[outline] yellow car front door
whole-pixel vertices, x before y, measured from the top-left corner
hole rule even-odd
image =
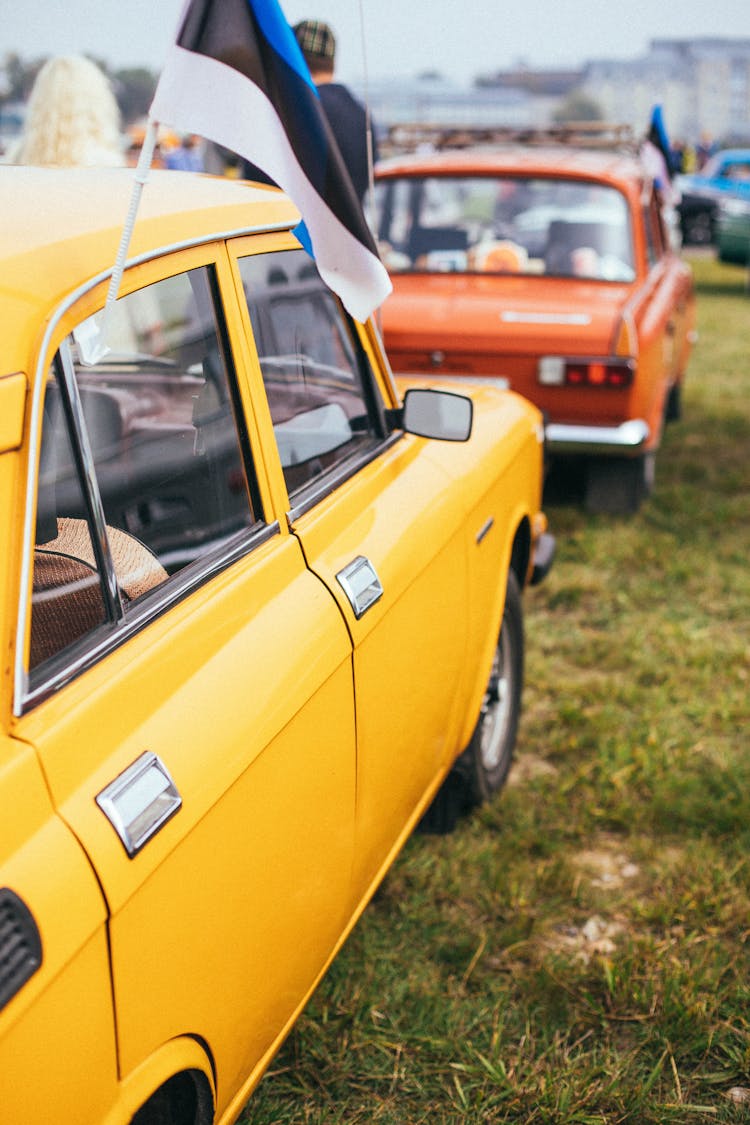
[[[336,599],[353,642],[357,733],[357,831],[353,893],[357,904],[415,821],[455,739],[467,634],[467,564],[462,524],[465,503],[449,474],[430,455],[429,443],[415,436],[390,434],[381,393],[357,325],[347,318],[303,251],[281,250],[238,257],[238,288],[246,298],[259,367],[257,393],[267,404],[267,444],[275,446],[288,501],[287,521],[302,548],[308,565]]]

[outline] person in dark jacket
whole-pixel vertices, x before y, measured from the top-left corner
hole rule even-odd
[[[336,41],[331,28],[324,21],[304,20],[293,26],[294,33],[318,91],[322,105],[361,203],[369,187],[369,165],[367,145],[367,119],[365,109],[344,85],[334,80]],[[375,138],[372,136],[373,162],[377,159]]]
[[[366,110],[344,85],[334,81],[335,37],[330,27],[321,21],[304,20],[294,26],[293,30],[318,92],[321,104],[353,184],[358,200],[362,203],[369,186],[369,167]],[[262,183],[273,183],[267,174],[243,158],[239,169],[242,178],[255,180]],[[378,157],[374,135],[371,142],[373,163]]]

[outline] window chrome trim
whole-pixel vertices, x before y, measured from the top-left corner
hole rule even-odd
[[[103,578],[105,604],[108,618],[115,621],[123,617],[124,611],[107,534],[105,514],[96,476],[94,459],[90,444],[70,347],[67,338],[62,342],[59,350],[65,389],[72,416],[73,428],[73,454],[76,462],[80,461],[79,468],[83,477],[83,499],[90,513],[96,538],[92,545],[98,565],[101,569],[100,582]]]
[[[364,467],[375,460],[404,436],[403,431],[396,431],[367,451],[359,454],[354,453],[346,460],[310,482],[301,489],[299,501],[291,506],[287,514],[288,525],[291,529],[295,521],[306,513]]]
[[[28,676],[24,664],[25,639],[29,623],[33,562],[34,502],[40,439],[40,420],[43,389],[47,384],[44,377],[45,367],[55,357],[46,358],[52,338],[65,314],[88,292],[110,279],[114,268],[110,267],[79,286],[60,303],[50,316],[40,345],[31,389],[30,436],[28,455],[18,611],[15,638],[13,689],[13,714],[17,717],[23,713],[25,699],[28,689]],[[123,273],[135,266],[193,248],[256,234],[279,233],[292,230],[293,223],[262,224],[209,234],[196,239],[188,239],[145,252],[126,261]]]
[[[217,549],[217,554],[190,565],[143,597],[142,603],[127,611],[127,615],[119,623],[108,622],[92,631],[78,642],[79,653],[65,660],[65,650],[52,660],[60,664],[36,686],[29,688],[27,675],[24,693],[18,698],[16,715],[20,716],[59,691],[110,653],[139,633],[165,612],[261,545],[280,533],[279,521],[255,526],[237,533],[233,540]]]

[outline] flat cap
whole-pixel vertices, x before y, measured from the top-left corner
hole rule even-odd
[[[301,50],[305,56],[312,56],[333,61],[335,53],[335,37],[331,29],[326,23],[316,20],[303,20],[296,24],[293,29],[296,38]]]

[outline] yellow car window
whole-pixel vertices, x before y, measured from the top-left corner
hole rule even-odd
[[[287,251],[244,257],[239,265],[289,496],[295,496],[311,482],[378,444],[383,434],[368,365],[352,325],[304,251]]]
[[[50,373],[44,409],[42,453],[39,473],[33,578],[30,664],[32,670],[108,619],[88,524],[80,515],[85,511],[85,502],[63,411],[61,395],[55,370]],[[78,518],[57,518],[60,511],[78,512]]]
[[[58,655],[99,627],[126,619],[145,596],[185,569],[222,556],[226,547],[263,518],[252,477],[246,436],[228,362],[228,350],[216,311],[210,271],[198,269],[162,281],[118,299],[106,338],[108,349],[101,359],[91,349],[100,329],[93,317],[81,323],[62,348],[46,394],[39,482],[38,523],[31,633],[31,668]],[[52,634],[47,627],[48,618],[56,623]]]

